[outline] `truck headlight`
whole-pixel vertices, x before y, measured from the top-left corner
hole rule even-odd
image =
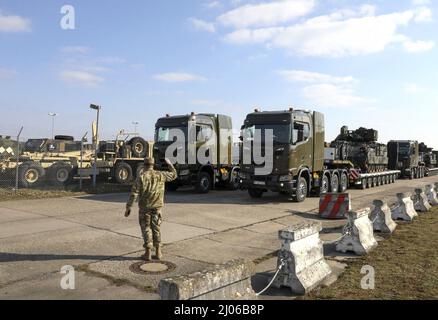
[[[183,169],[185,170],[181,170],[179,173],[180,176],[186,176],[190,174],[190,170],[188,169]]]
[[[288,182],[292,180],[292,176],[288,175],[282,175],[284,176],[280,176],[279,179],[280,182]]]

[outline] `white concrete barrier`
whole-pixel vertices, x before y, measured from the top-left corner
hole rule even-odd
[[[398,193],[397,196],[397,202],[395,206],[391,209],[392,215],[392,219],[395,220],[413,221],[414,218],[418,216],[417,212],[415,211],[414,204],[411,198],[411,193]]]
[[[431,209],[431,205],[429,203],[428,198],[426,194],[424,189],[418,188],[416,189],[415,190],[415,194],[412,199],[414,203],[414,207],[417,212],[427,212]]]
[[[373,233],[373,226],[369,218],[371,211],[370,207],[356,211],[350,211],[347,216],[348,218],[348,223],[344,229],[343,236],[336,245],[336,250],[345,253],[349,251],[353,252],[358,255],[365,255],[368,253],[378,245]]]
[[[316,287],[331,274],[331,269],[324,259],[323,248],[323,244],[319,237],[319,233],[322,229],[321,223],[317,222],[310,222],[312,223],[299,224],[284,230],[279,231],[279,237],[282,242],[281,248],[278,254],[278,266],[284,264],[273,284],[274,288],[289,287],[296,294],[303,295]]]
[[[251,299],[256,297],[251,285],[251,277],[254,273],[254,263],[240,259],[212,267],[211,269],[187,275],[183,275],[170,278],[162,279],[159,283],[158,290],[162,300],[220,300],[243,299]]]
[[[387,203],[380,200],[373,200],[374,209],[371,213],[370,219],[373,225],[373,230],[378,231],[384,233],[391,233],[397,228],[397,224],[393,221],[391,211]]]
[[[426,185],[425,190],[426,188],[426,193],[429,203],[433,206],[437,206],[438,204],[437,193],[433,185]]]

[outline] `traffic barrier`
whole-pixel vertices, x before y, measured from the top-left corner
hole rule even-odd
[[[433,206],[437,206],[438,204],[437,193],[433,185],[426,185],[426,193],[429,203]]]
[[[350,197],[348,193],[337,193],[339,194],[331,193],[320,195],[319,215],[321,218],[330,219],[344,219],[346,215],[351,209],[351,204]]]
[[[331,269],[324,259],[323,248],[323,244],[319,237],[319,233],[322,229],[321,223],[317,222],[309,222],[311,223],[299,224],[279,231],[279,238],[282,242],[281,248],[278,254],[278,266],[280,269],[278,276],[272,284],[274,288],[289,287],[294,294],[303,295],[310,291],[319,285],[332,273]]]
[[[425,189],[418,188],[416,189],[415,190],[415,194],[413,197],[414,207],[417,212],[427,212],[431,209],[431,205],[429,203],[427,196],[425,192]]]
[[[159,294],[162,300],[220,300],[243,299],[251,299],[256,297],[251,285],[251,277],[254,273],[254,263],[240,259],[231,261],[221,265],[215,265],[212,269],[194,273],[189,275],[184,275],[163,279],[159,283],[158,288]]]
[[[371,213],[370,219],[373,225],[373,231],[379,231],[383,233],[392,233],[395,229],[397,225],[392,218],[391,211],[387,203],[380,200],[374,200],[373,202],[374,208]]]
[[[392,219],[395,220],[413,221],[414,218],[418,216],[417,212],[415,211],[414,204],[411,198],[411,193],[398,193],[397,196],[397,202],[395,206],[391,209],[392,215]]]
[[[371,211],[370,207],[356,211],[350,211],[347,215],[348,220],[347,224],[344,228],[343,235],[336,245],[336,251],[345,253],[349,251],[353,252],[358,255],[365,255],[378,245],[373,233],[373,226],[369,218]]]

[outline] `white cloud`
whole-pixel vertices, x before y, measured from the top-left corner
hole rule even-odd
[[[304,71],[300,70],[281,70],[276,72],[286,80],[294,82],[315,83],[322,83],[341,84],[345,84],[352,83],[355,81],[353,77],[350,76],[346,77],[337,77],[325,74],[313,72]]]
[[[105,81],[106,80],[102,77],[98,76],[89,72],[83,71],[79,71],[75,70],[77,71],[62,71],[59,75],[62,80],[71,83],[79,84],[81,85],[93,87],[97,86]]]
[[[302,96],[311,103],[319,107],[352,107],[359,104],[363,104],[370,101],[369,99],[359,96],[355,92],[354,84],[357,82],[354,78],[350,76],[342,77],[319,73],[300,70],[282,70],[277,72],[277,74],[287,81],[302,83],[306,84],[301,90]]]
[[[412,4],[415,6],[429,5],[432,2],[429,0],[412,0]]]
[[[412,22],[424,22],[429,15],[427,9],[415,10],[410,10],[381,15],[375,15],[375,8],[367,4],[355,10],[341,10],[334,13],[309,19],[304,22],[288,26],[283,26],[264,28],[242,28],[225,35],[224,40],[229,43],[238,44],[264,44],[269,47],[282,48],[291,53],[304,56],[319,56],[338,57],[376,53],[384,51],[390,45],[396,43],[408,44],[403,47],[409,52],[416,52],[432,47],[432,42],[414,42],[405,36],[398,33],[398,29]],[[413,47],[421,48],[416,51]]]
[[[221,1],[209,1],[205,3],[204,2],[204,7],[208,9],[212,9],[219,8],[223,5],[219,2]]]
[[[0,32],[27,32],[31,31],[31,22],[29,19],[21,17],[22,16],[12,15],[3,15],[0,11]]]
[[[90,48],[85,46],[67,46],[60,48],[60,51],[64,53],[77,53],[84,54],[89,52],[90,50]]]
[[[403,42],[403,44],[405,50],[411,53],[416,53],[428,51],[434,48],[436,44],[432,41],[415,41],[407,40]]]
[[[295,19],[306,15],[312,11],[315,5],[315,0],[283,0],[281,1],[266,2],[258,4],[249,4],[238,7],[221,15],[217,19],[222,25],[238,28],[272,26],[291,21]]]
[[[412,83],[404,86],[404,91],[407,93],[411,94],[415,94],[422,93],[426,91],[426,89],[414,83]]]
[[[432,10],[426,7],[421,7],[415,10],[415,14],[416,12],[414,20],[417,22],[428,22],[432,21]]]
[[[18,73],[14,70],[7,69],[3,68],[0,68],[0,79],[8,79],[16,75]]]
[[[203,20],[194,18],[189,18],[188,20],[191,25],[197,30],[200,31],[204,31],[208,32],[213,33],[216,31],[215,27],[213,23],[207,22]]]
[[[197,75],[188,73],[184,73],[170,72],[171,73],[166,73],[158,74],[153,76],[154,79],[160,81],[172,83],[175,82],[179,82],[200,81],[204,81],[205,79],[206,78]]]

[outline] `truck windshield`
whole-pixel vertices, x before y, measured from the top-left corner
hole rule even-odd
[[[46,140],[44,139],[29,139],[25,144],[25,151],[30,152],[40,152],[42,147]]]
[[[411,149],[409,144],[400,144],[399,147],[399,154],[402,155],[406,156],[410,155],[410,151]]]
[[[246,127],[243,132],[243,137],[244,141],[254,141],[255,134],[256,130],[260,130],[261,136],[261,142],[265,142],[265,134],[266,130],[272,130],[273,132],[274,143],[289,144],[291,140],[290,138],[291,130],[291,126],[288,124],[266,124],[262,125],[259,124]]]
[[[155,141],[158,142],[171,142],[175,141],[177,133],[179,135],[183,134],[185,138],[187,130],[187,126],[181,126],[179,127],[160,127],[156,129],[156,136]]]

